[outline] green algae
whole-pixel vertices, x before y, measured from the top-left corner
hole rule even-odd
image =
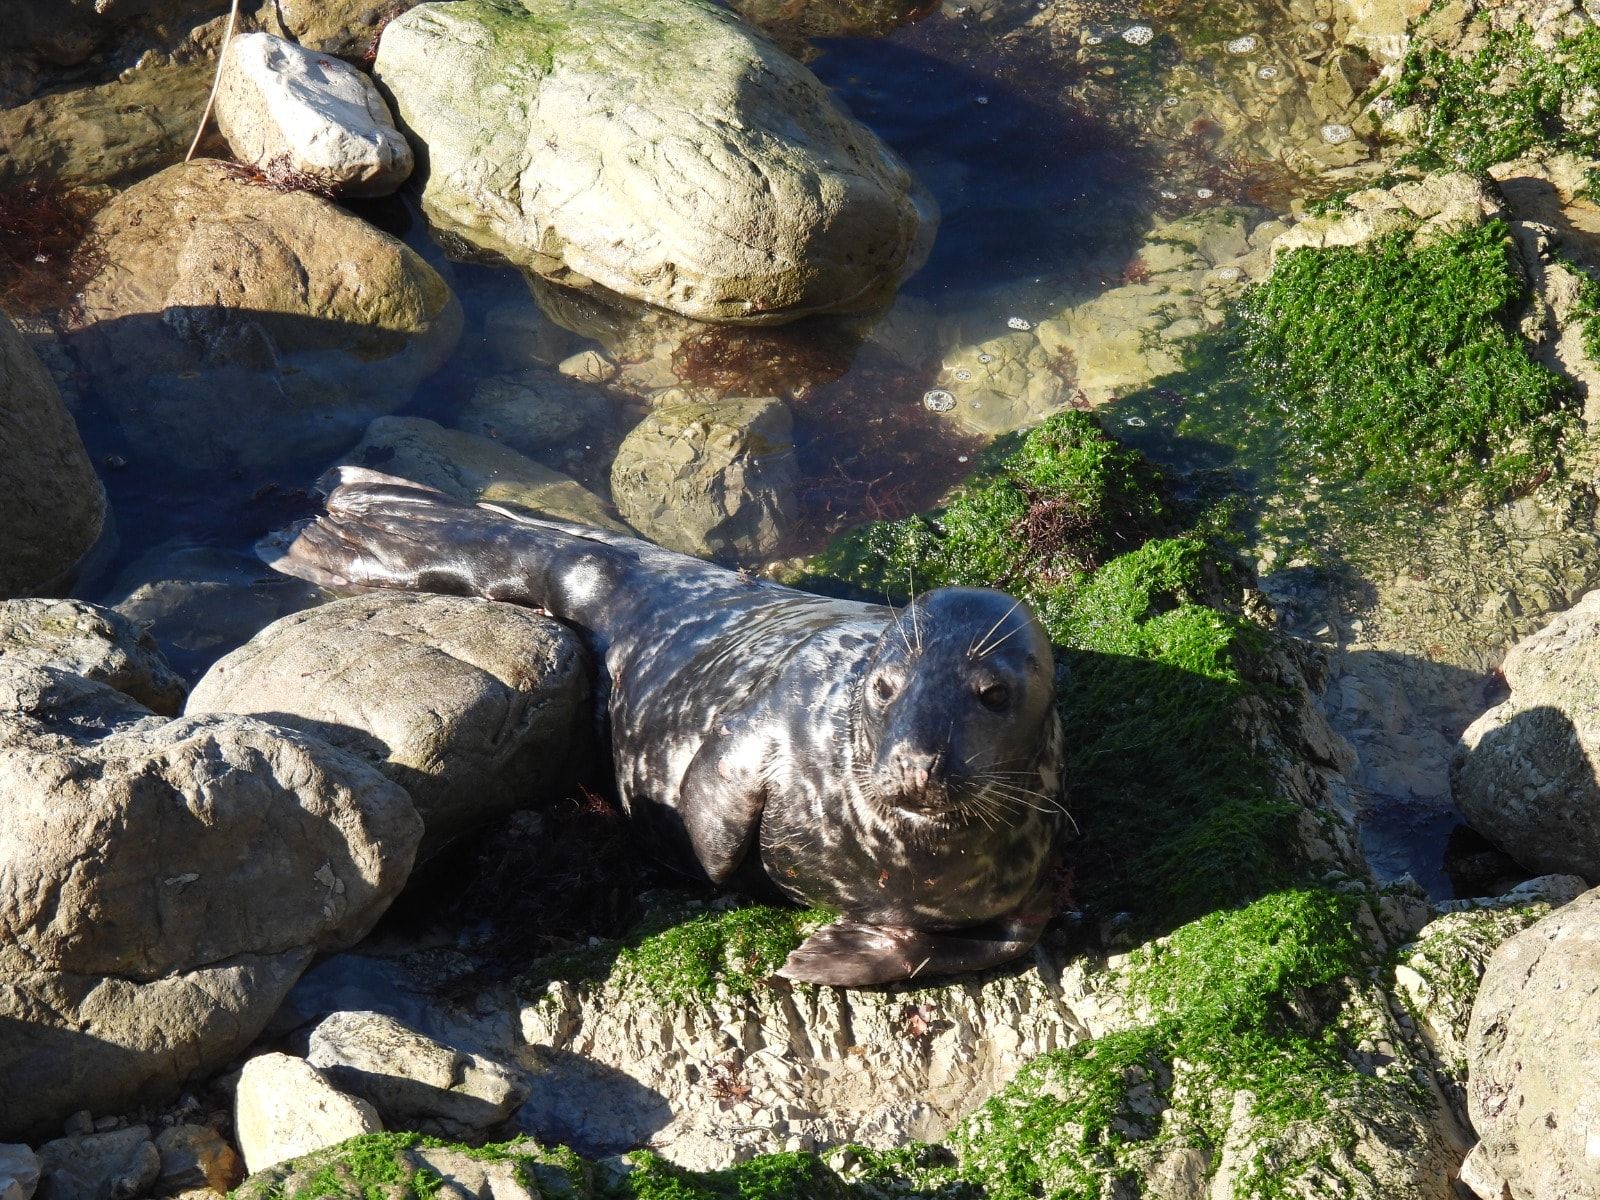
[[[622,989],[669,1003],[704,1002],[720,993],[735,998],[748,996],[767,981],[812,930],[830,918],[820,911],[757,904],[697,911],[678,901],[656,908],[623,937],[536,961],[516,983],[523,995],[535,995],[553,980],[595,983],[609,981]]]
[[[1549,50],[1536,46],[1532,25],[1521,23],[1511,30],[1485,30],[1480,48],[1460,56],[1420,38],[1414,41],[1388,94],[1395,106],[1420,105],[1425,119],[1403,161],[1429,169],[1444,168],[1478,170],[1540,150],[1567,151],[1591,157],[1600,152],[1600,126],[1593,114],[1592,96],[1600,85],[1600,29],[1588,28],[1575,36],[1558,39]]]
[[[414,1160],[413,1151],[436,1149],[449,1150],[480,1161],[513,1163],[523,1181],[555,1200],[584,1200],[590,1194],[588,1167],[578,1155],[564,1148],[548,1149],[528,1139],[474,1147],[452,1143],[413,1132],[377,1132],[358,1136],[342,1143],[275,1166],[253,1176],[232,1194],[240,1200],[321,1200],[330,1196],[355,1200],[432,1200],[444,1185],[443,1176]]]
[[[1280,257],[1269,279],[1249,292],[1243,305],[1240,344],[1243,368],[1297,437],[1296,455],[1335,482],[1380,494],[1434,501],[1475,491],[1492,500],[1525,485],[1555,457],[1560,436],[1569,423],[1569,387],[1560,377],[1532,359],[1516,328],[1515,313],[1526,292],[1507,226],[1498,220],[1451,233],[1419,248],[1401,231],[1358,248],[1298,249]]]
[[[794,1152],[765,1155],[723,1170],[707,1172],[693,1172],[674,1166],[650,1152],[636,1152],[628,1157],[632,1170],[614,1185],[608,1195],[616,1200],[846,1200],[851,1191],[814,1153]]]
[[[1229,603],[1238,594],[1227,558],[1214,549],[1215,522],[1173,503],[1160,476],[1140,456],[1117,445],[1087,413],[1060,413],[989,461],[935,513],[857,530],[808,564],[806,583],[837,582],[859,593],[897,595],[913,580],[917,588],[954,585],[1004,587],[1030,603],[1053,640],[1064,679],[1058,695],[1069,741],[1070,806],[1084,834],[1072,849],[1078,898],[1103,911],[1131,911],[1139,929],[1162,929],[1291,881],[1294,807],[1274,796],[1266,766],[1244,743],[1237,726],[1240,703],[1265,688],[1249,678],[1265,643],[1262,633]]]

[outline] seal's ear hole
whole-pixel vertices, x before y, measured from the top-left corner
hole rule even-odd
[[[1009,705],[1011,698],[1011,688],[1003,682],[991,682],[978,687],[977,694],[980,702],[991,711],[1002,711]]]
[[[880,674],[873,680],[872,687],[875,697],[881,702],[886,703],[894,698],[900,689],[898,680],[886,674]]]

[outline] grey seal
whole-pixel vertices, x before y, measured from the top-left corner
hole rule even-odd
[[[325,513],[263,542],[261,556],[280,571],[326,586],[403,588],[479,596],[542,608],[581,631],[600,665],[618,790],[630,818],[660,823],[715,884],[754,864],[789,898],[839,914],[791,953],[780,975],[807,982],[854,986],[986,968],[1027,952],[1052,914],[1052,868],[1063,823],[1063,736],[1055,700],[1050,639],[1025,605],[1000,591],[972,588],[935,588],[900,609],[815,596],[604,530],[469,504],[380,472],[345,466],[324,477]]]

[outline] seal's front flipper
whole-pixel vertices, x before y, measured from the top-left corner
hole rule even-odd
[[[1015,916],[966,930],[944,933],[889,926],[874,926],[841,919],[816,931],[790,955],[778,975],[799,982],[857,987],[981,970],[1007,962],[1027,952],[1036,943],[1045,921]]]

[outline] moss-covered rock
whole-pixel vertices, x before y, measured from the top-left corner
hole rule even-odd
[[[1385,95],[1394,112],[1388,124],[1408,144],[1402,160],[1430,169],[1482,170],[1537,150],[1564,150],[1592,156],[1600,149],[1600,117],[1593,103],[1594,89],[1600,85],[1600,30],[1586,13],[1572,12],[1566,20],[1546,20],[1547,7],[1529,3],[1489,4],[1468,0],[1464,4],[1442,5],[1420,24],[1395,82]]]
[[[442,1195],[458,1197],[493,1196],[497,1200],[590,1200],[594,1197],[592,1168],[570,1150],[546,1148],[528,1139],[479,1147],[457,1145],[405,1131],[366,1134],[253,1174],[231,1194],[234,1200],[431,1200]]]

